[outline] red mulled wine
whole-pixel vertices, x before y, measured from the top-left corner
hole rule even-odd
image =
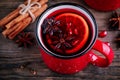
[[[56,10],[56,11],[47,16],[47,18],[43,21],[42,26],[42,35],[43,41],[46,47],[51,51],[55,53],[66,55],[73,54],[77,53],[78,51],[82,51],[89,40],[88,41],[89,37],[89,33],[90,33],[89,27],[90,25],[88,20],[87,22],[86,16],[83,16],[85,15],[81,13],[76,10],[70,9],[65,8],[65,9]]]

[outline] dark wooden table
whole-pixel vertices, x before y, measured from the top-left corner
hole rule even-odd
[[[113,48],[115,56],[113,62],[109,67],[105,68],[95,67],[97,66],[90,65],[85,69],[84,70],[72,75],[64,75],[58,74],[49,70],[43,62],[41,58],[41,56],[39,52],[38,45],[35,46],[30,48],[24,48],[18,47],[16,43],[14,41],[4,38],[0,32],[0,80],[120,80],[120,49],[116,48],[116,44],[114,42],[115,38],[119,33],[120,35],[120,31],[113,31],[108,29],[108,20],[110,17],[112,13],[113,12],[100,12],[90,8],[84,3],[84,0],[49,0],[49,1],[48,5],[50,6],[57,3],[62,2],[73,2],[81,5],[89,9],[94,16],[96,20],[98,27],[98,29],[99,31],[106,30],[108,31],[108,35],[104,38],[97,38],[100,39],[104,42],[109,42],[111,43],[111,47]],[[17,8],[18,5],[24,2],[24,0],[0,0],[0,19],[1,19],[5,16],[12,11]],[[34,31],[36,22],[28,26],[26,30],[32,32],[34,35]],[[119,11],[118,9],[117,11]]]

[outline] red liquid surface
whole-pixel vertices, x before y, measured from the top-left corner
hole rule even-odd
[[[43,34],[43,39],[44,43],[48,49],[52,51],[53,52],[66,55],[77,53],[79,51],[85,46],[88,40],[89,34],[89,30],[88,25],[85,19],[81,16],[75,13],[72,12],[68,13],[70,12],[66,12],[62,13],[58,11],[59,14],[55,15],[53,15],[57,13],[56,11],[54,14],[50,14],[56,18],[53,18],[57,21],[60,21],[60,23],[56,26],[62,31],[60,32],[55,31],[53,34],[53,35],[48,34],[50,33]],[[50,18],[51,18],[51,16],[47,17]]]

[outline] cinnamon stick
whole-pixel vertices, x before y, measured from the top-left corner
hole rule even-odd
[[[20,22],[18,24],[22,22],[22,23],[18,28],[17,26],[17,30],[16,28],[12,33],[8,34],[8,38],[10,39],[14,39],[14,37],[24,29],[31,23],[32,19],[29,15],[26,19],[24,19]],[[47,4],[44,4],[41,8],[37,10],[34,14],[36,18],[45,10],[46,10],[47,6]],[[14,27],[15,27],[15,26],[14,25]]]
[[[7,37],[10,33],[14,31],[21,25],[22,25],[22,21],[20,22],[13,27],[14,28],[9,29],[5,29],[2,33],[4,37]]]
[[[5,17],[1,20],[0,21],[0,27],[2,27],[14,18],[18,16],[20,8],[18,8],[12,12]]]
[[[0,27],[2,27],[15,18],[19,15],[19,12],[21,8],[18,7],[18,8],[7,15],[7,16],[0,20]],[[38,0],[33,0],[30,2],[36,2],[40,0]],[[23,3],[26,4],[27,4],[28,1],[27,1],[25,2]]]
[[[10,22],[5,26],[7,29],[11,28],[13,26],[17,23],[21,21],[29,16],[29,13],[27,13],[23,15],[20,15]],[[38,8],[38,6],[36,5],[32,7],[35,8],[30,10],[33,14]],[[42,5],[46,3],[47,2],[49,1],[47,0],[41,0],[37,3],[40,3]]]

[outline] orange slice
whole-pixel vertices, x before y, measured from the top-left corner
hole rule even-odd
[[[82,49],[85,45],[88,39],[89,34],[89,30],[88,25],[84,18],[81,16],[77,14],[73,13],[64,13],[59,15],[55,18],[55,19],[60,21],[61,22],[61,26],[63,26],[68,25],[66,29],[69,31],[70,35],[75,35],[75,38],[73,42],[72,41],[72,46],[74,46],[70,49],[67,49],[66,52],[66,54],[73,54],[78,51]]]

